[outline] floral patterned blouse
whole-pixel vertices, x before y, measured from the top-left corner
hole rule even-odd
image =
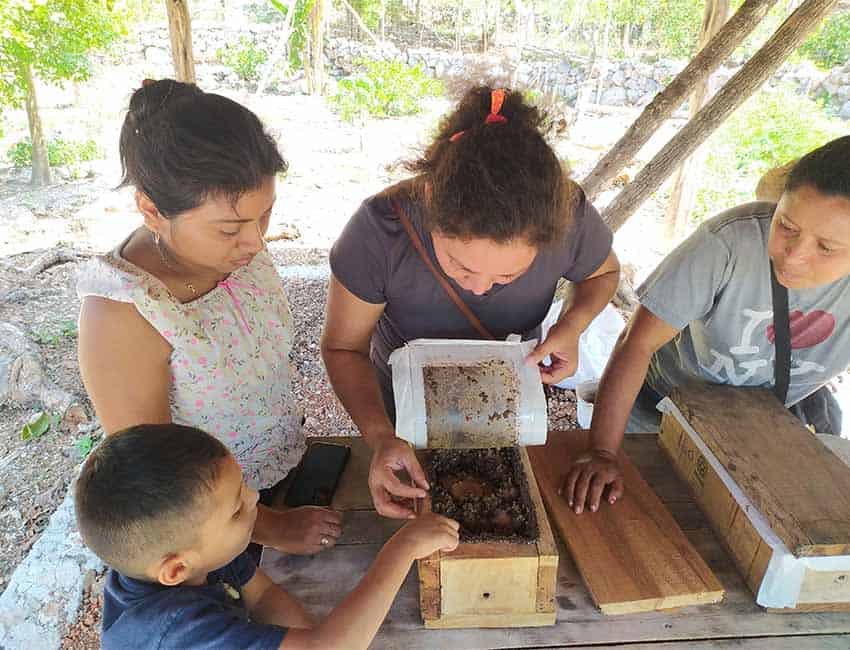
[[[227,445],[241,466],[246,483],[255,488],[272,487],[299,461],[305,449],[305,441],[301,426],[302,415],[294,400],[291,383],[293,375],[289,356],[293,341],[293,321],[280,278],[267,251],[258,253],[249,265],[239,268],[204,296],[182,304],[160,280],[120,256],[126,241],[110,253],[93,258],[80,271],[77,287],[78,297],[96,296],[124,303],[133,303],[139,312],[172,346],[170,402],[173,422],[206,430]]]

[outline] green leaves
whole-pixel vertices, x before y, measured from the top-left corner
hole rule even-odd
[[[76,447],[82,458],[86,458],[93,448],[97,437],[90,434],[85,434],[76,441]]]
[[[37,412],[23,428],[21,432],[21,440],[26,441],[40,437],[49,430],[50,426],[56,421],[45,412]]]
[[[799,49],[799,53],[814,62],[816,66],[824,70],[841,65],[850,59],[850,10],[836,13],[830,16],[823,22],[818,30],[807,39]]]
[[[57,346],[66,338],[74,338],[78,335],[77,322],[73,320],[65,320],[60,323],[58,331],[54,328],[53,330],[45,330],[34,332],[34,338],[36,342],[42,345]]]
[[[242,81],[258,81],[262,65],[269,59],[267,51],[258,47],[245,37],[241,37],[237,44],[232,44],[217,51],[216,56],[221,63],[234,71]]]
[[[421,111],[421,102],[424,98],[441,95],[444,91],[442,82],[429,77],[417,66],[412,68],[402,63],[393,61],[360,61],[363,71],[339,81],[336,93],[328,97],[327,101],[333,110],[338,113],[343,120],[349,123],[364,119],[368,116],[381,118],[416,114]]]
[[[769,170],[791,161],[837,137],[846,134],[842,122],[830,118],[819,104],[798,93],[793,86],[786,85],[760,91],[740,107],[707,142],[708,156],[697,194],[696,205],[691,218],[697,222],[726,208],[754,199],[754,191],[760,177]]]
[[[119,16],[108,11],[103,3],[89,0],[6,0],[5,5],[0,11],[0,104],[20,106],[26,94],[25,70],[30,64],[38,76],[46,81],[60,83],[66,80],[82,81],[92,74],[88,55],[90,51],[107,47],[123,29]]]
[[[92,140],[82,141],[76,141],[66,140],[60,137],[49,139],[47,145],[49,162],[50,166],[69,165],[74,165],[82,162],[94,160],[100,156],[96,142]],[[9,161],[16,167],[29,167],[32,163],[32,145],[29,138],[15,143],[9,150],[7,154]]]

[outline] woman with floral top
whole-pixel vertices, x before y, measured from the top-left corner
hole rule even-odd
[[[145,223],[110,253],[95,258],[82,271],[77,285],[81,301],[79,354],[82,377],[105,431],[111,433],[136,424],[173,422],[197,427],[214,434],[231,449],[251,487],[265,489],[263,501],[270,502],[271,491],[299,461],[305,449],[300,413],[293,396],[290,357],[294,325],[279,276],[263,242],[276,196],[275,175],[288,167],[258,118],[244,107],[228,99],[173,80],[147,81],[133,94],[119,139],[124,185],[131,185]],[[288,552],[310,554],[333,545],[341,532],[339,514],[325,508],[305,507],[281,512],[260,505],[253,541]]]

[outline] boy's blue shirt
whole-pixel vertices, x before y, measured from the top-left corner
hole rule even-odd
[[[286,633],[286,628],[251,622],[240,590],[256,573],[256,565],[247,553],[243,552],[229,564],[208,574],[207,585],[166,587],[158,583],[141,581],[110,570],[104,592],[102,650],[158,649],[203,650],[245,649],[250,650],[277,650]],[[241,597],[233,598],[239,592]]]

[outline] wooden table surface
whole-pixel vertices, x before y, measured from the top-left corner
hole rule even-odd
[[[595,607],[567,551],[559,540],[560,561],[557,592],[557,623],[552,627],[497,629],[426,630],[420,619],[416,570],[410,572],[371,648],[413,650],[461,650],[507,648],[572,648],[591,647],[666,650],[725,648],[769,650],[850,649],[850,613],[767,613],[755,604],[753,597],[715,537],[660,450],[655,433],[627,435],[624,449],[726,589],[726,598],[721,604],[690,607],[676,611],[604,617]],[[316,615],[325,616],[362,577],[384,541],[403,523],[378,516],[373,509],[366,484],[370,452],[360,438],[334,438],[327,440],[351,445],[353,452],[332,505],[344,512],[344,533],[336,547],[313,557],[286,556],[268,549],[261,564],[268,574]],[[850,458],[850,441],[841,440],[830,446]],[[570,435],[559,431],[549,436]]]

